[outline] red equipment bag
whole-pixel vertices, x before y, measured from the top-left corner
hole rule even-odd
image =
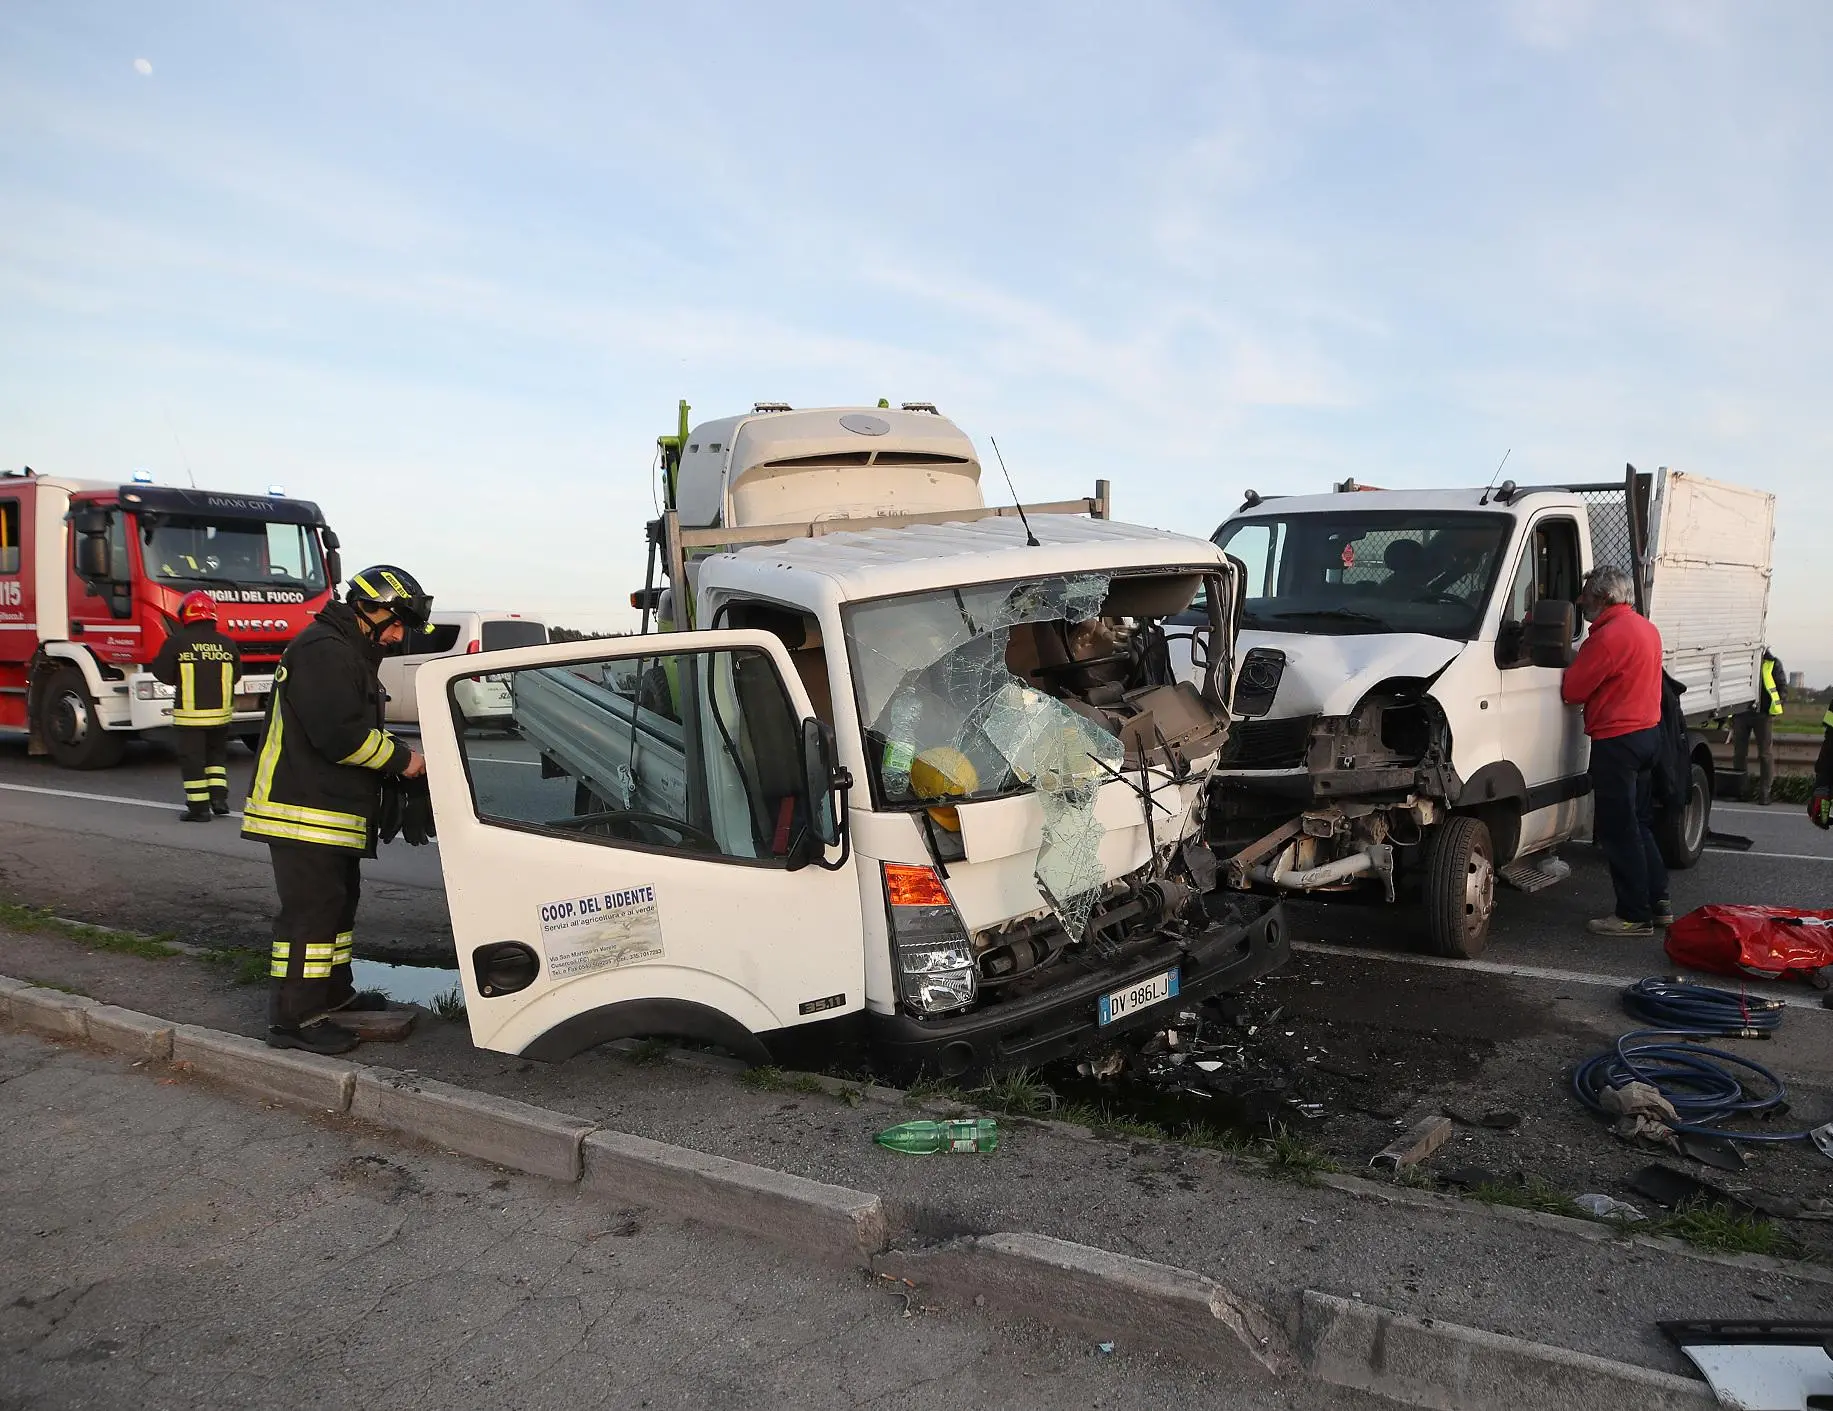
[[[1702,907],[1679,918],[1667,930],[1665,949],[1670,959],[1683,966],[1719,974],[1798,979],[1824,987],[1828,978],[1833,978],[1833,911],[1810,911],[1768,906],[1715,904]]]

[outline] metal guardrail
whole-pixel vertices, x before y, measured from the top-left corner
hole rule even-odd
[[[1779,734],[1774,737],[1774,754],[1776,766],[1780,769],[1797,769],[1804,772],[1811,771],[1818,757],[1823,737],[1819,735]],[[1711,741],[1711,748],[1715,761],[1722,767],[1729,767],[1733,759],[1733,749],[1729,741]],[[1757,751],[1753,740],[1749,753],[1748,767],[1753,773],[1757,764]]]

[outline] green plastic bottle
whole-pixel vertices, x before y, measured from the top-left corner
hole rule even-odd
[[[998,1149],[998,1132],[996,1120],[989,1118],[940,1121],[919,1120],[902,1123],[878,1134],[874,1140],[884,1148],[909,1154],[956,1153],[991,1153]]]

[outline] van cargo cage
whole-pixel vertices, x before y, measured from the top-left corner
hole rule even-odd
[[[1566,493],[1578,497],[1586,505],[1594,564],[1620,566],[1633,575],[1636,610],[1647,614],[1647,566],[1649,515],[1655,477],[1626,464],[1623,483],[1604,483],[1519,486],[1507,480],[1489,497],[1502,504],[1532,493]]]
[[[990,518],[1022,518],[1032,515],[1084,515],[1100,521],[1111,518],[1111,481],[1100,479],[1092,496],[1062,501],[952,509],[904,514],[843,517],[744,527],[682,528],[678,511],[672,508],[647,524],[652,575],[656,551],[660,548],[667,580],[685,593],[687,555],[692,551],[716,550],[777,543],[829,534],[915,526],[974,522]],[[644,610],[643,631],[647,630],[656,594],[652,576],[635,605]]]

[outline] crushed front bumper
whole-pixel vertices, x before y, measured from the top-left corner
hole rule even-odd
[[[1280,901],[1244,896],[1233,900],[1239,919],[1214,925],[1187,948],[1167,942],[1058,982],[1036,994],[956,1015],[923,1020],[906,1014],[866,1014],[866,1033],[875,1066],[901,1078],[924,1073],[946,1076],[1037,1066],[1079,1052],[1106,1038],[1164,1019],[1167,1012],[1214,995],[1236,991],[1290,960],[1287,919]],[[1178,996],[1103,1027],[1096,1013],[1101,996],[1174,966],[1180,967]]]

